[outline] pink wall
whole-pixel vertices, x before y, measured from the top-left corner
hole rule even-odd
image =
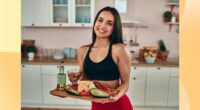
[[[148,28],[146,29],[138,29],[138,37],[139,47],[132,47],[126,46],[131,50],[135,50],[136,52],[136,57],[138,54],[138,50],[144,46],[157,46],[157,42],[159,39],[163,39],[165,43],[167,48],[170,52],[169,58],[170,57],[178,57],[179,55],[179,35],[175,32],[177,27],[177,26],[172,27],[172,29],[170,33],[168,30],[168,25],[165,25],[162,21],[162,15],[164,11],[169,10],[170,10],[170,7],[167,7],[166,4],[167,0],[153,0],[147,2],[146,0],[128,0],[128,14],[133,17],[141,21],[142,23],[143,24],[148,26]],[[70,47],[77,48],[81,46],[82,45],[87,44],[91,42],[92,28],[22,28],[22,39],[35,39],[36,41],[36,45],[41,48],[57,48]],[[95,13],[97,13],[99,9],[107,5],[113,6],[114,1],[112,0],[95,0]],[[130,40],[131,33],[131,29],[127,28],[123,28],[123,33],[127,36],[127,40]]]

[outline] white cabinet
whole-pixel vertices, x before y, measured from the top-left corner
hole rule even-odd
[[[94,0],[73,0],[72,5],[72,22],[73,24],[71,25],[76,26],[92,26],[93,21],[94,17]]]
[[[94,0],[50,0],[50,22],[51,26],[91,26],[93,22],[94,14]]]
[[[22,26],[72,26],[82,26],[80,27],[88,26],[92,26],[94,17],[94,5],[95,7],[94,1],[96,0],[22,0]]]
[[[131,70],[129,85],[129,90],[128,88],[127,94],[129,97],[132,104],[132,105],[136,106],[134,105],[139,106],[143,106],[145,101],[145,83],[147,68],[145,67],[132,67]]]
[[[168,67],[148,67],[147,72],[147,77],[146,82],[147,80],[146,92],[145,105],[148,106],[167,106],[168,90],[169,86],[169,82],[170,68]]]
[[[49,26],[49,1],[47,0],[22,0],[22,11],[21,9],[22,17],[22,26]]]
[[[171,68],[170,72],[169,85],[168,101],[168,106],[177,106],[175,107],[179,106],[179,69],[177,68]]]
[[[46,104],[59,104],[72,105],[76,104],[76,100],[71,98],[62,98],[51,95],[50,96],[50,91],[56,88],[57,82],[57,75],[59,72],[59,66],[57,65],[42,65],[42,79],[43,95],[43,103]],[[69,69],[73,69],[76,67],[74,66],[65,66],[65,74]],[[68,78],[67,79],[67,83],[69,83]]]
[[[50,25],[53,26],[70,26],[71,24],[71,17],[72,7],[71,3],[72,4],[71,2],[74,0],[49,0],[50,4],[49,2],[50,6]]]
[[[22,103],[35,104],[42,104],[42,94],[41,77],[41,66],[39,65],[24,65],[23,63],[21,70],[21,95]]]

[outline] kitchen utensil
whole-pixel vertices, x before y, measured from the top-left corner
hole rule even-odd
[[[133,46],[134,43],[133,38],[132,31],[131,33],[131,38],[129,42],[129,46]]]
[[[135,41],[133,42],[133,46],[139,46],[139,43],[137,41],[137,26],[135,29]]]

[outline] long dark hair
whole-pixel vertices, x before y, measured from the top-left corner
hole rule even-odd
[[[114,17],[114,21],[113,30],[112,34],[109,36],[109,39],[112,44],[121,43],[123,43],[122,35],[122,31],[121,20],[120,16],[117,10],[118,9],[116,9],[112,7],[105,7],[99,11],[96,16],[93,24],[93,28],[92,39],[92,45],[93,45],[96,39],[96,35],[94,29],[95,24],[99,15],[101,12],[106,11],[111,12]]]

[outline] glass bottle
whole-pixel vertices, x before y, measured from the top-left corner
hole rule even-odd
[[[59,73],[57,75],[57,90],[64,90],[65,89],[66,81],[66,74],[64,72],[64,65],[63,67],[64,62],[61,62],[60,66],[59,67]]]

